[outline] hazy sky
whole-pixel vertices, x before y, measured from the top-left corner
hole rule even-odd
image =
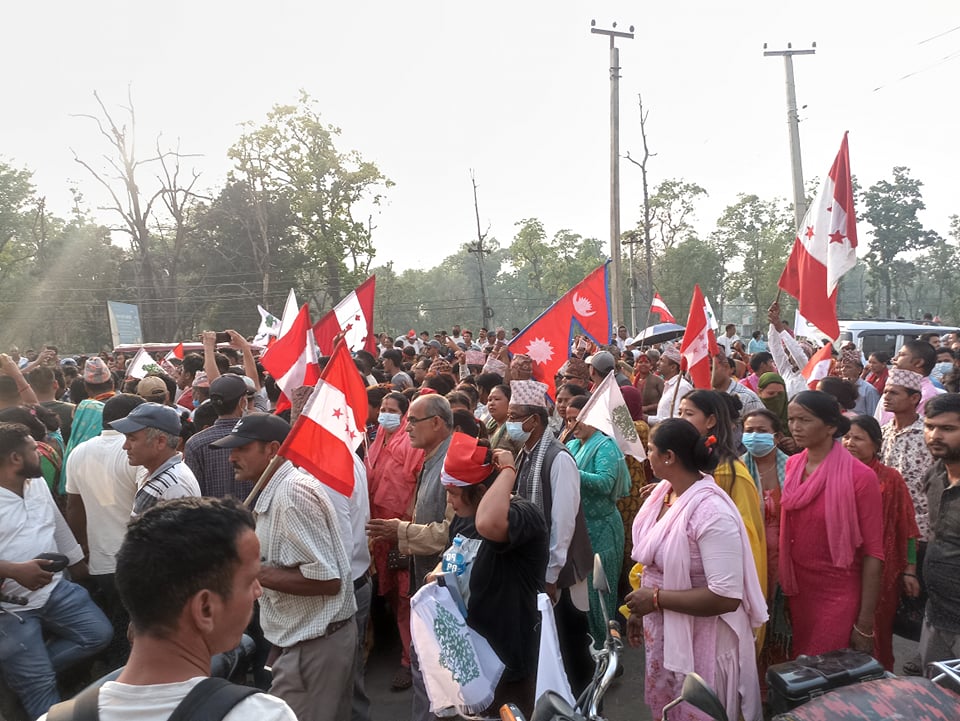
[[[0,157],[35,170],[35,183],[57,213],[68,212],[68,182],[77,181],[91,203],[103,202],[92,181],[72,159],[71,148],[90,160],[105,149],[92,124],[71,114],[95,112],[94,89],[118,112],[130,84],[139,118],[139,144],[146,155],[158,133],[193,154],[205,188],[219,187],[229,166],[225,151],[238,137],[243,120],[262,121],[272,104],[294,102],[301,87],[316,97],[326,120],[343,128],[340,149],[357,149],[397,184],[375,218],[376,265],[393,259],[399,268],[430,266],[476,235],[469,169],[478,177],[482,226],[506,245],[517,221],[538,216],[551,234],[561,228],[608,239],[609,84],[607,39],[589,34],[590,22],[636,26],[636,39],[621,41],[621,150],[640,154],[637,92],[649,110],[650,180],[680,177],[700,183],[710,192],[697,218],[705,231],[739,192],[791,197],[783,60],[761,55],[764,41],[773,49],[817,45],[816,55],[795,58],[805,179],[826,174],[845,130],[850,130],[851,167],[864,186],[890,176],[893,165],[906,165],[925,183],[926,225],[946,234],[948,216],[960,212],[955,180],[960,162],[956,115],[960,82],[960,5],[956,2],[791,2],[458,2],[169,2],[157,4],[88,0],[77,3],[11,2],[2,6],[3,111],[0,115]],[[640,216],[640,172],[624,161],[622,168],[622,226],[632,227]]]

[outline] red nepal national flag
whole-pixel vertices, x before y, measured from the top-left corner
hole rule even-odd
[[[373,329],[373,314],[376,277],[372,275],[341,301],[315,324],[314,333],[317,344],[322,354],[330,355],[333,349],[336,336],[344,330],[348,349],[352,352],[365,350],[377,356],[377,344]]]
[[[289,407],[293,391],[302,386],[313,386],[320,376],[317,358],[317,351],[312,330],[308,305],[304,304],[300,309],[288,331],[267,349],[260,359],[264,367],[276,381],[283,392],[283,396],[277,405],[277,413]]]
[[[831,339],[837,339],[840,333],[836,311],[837,289],[841,277],[856,265],[857,233],[847,139],[845,132],[839,152],[815,199],[808,208],[785,268],[778,282],[779,287],[797,299],[799,312],[811,323]]]
[[[829,375],[831,370],[832,360],[833,344],[828,342],[812,356],[801,372],[811,389],[815,390],[819,380]]]
[[[681,367],[687,371],[695,388],[711,389],[711,378],[710,359],[716,356],[719,350],[716,341],[715,335],[708,322],[704,298],[699,285],[695,285],[694,291],[686,326],[680,349],[682,358]]]
[[[509,342],[508,348],[512,354],[526,354],[533,360],[533,378],[547,384],[548,388],[553,389],[555,377],[559,369],[567,360],[575,323],[596,343],[605,345],[610,342],[611,328],[607,274],[608,260],[561,297]]]
[[[670,312],[668,308],[659,293],[656,292],[651,304],[650,313],[659,315],[661,323],[676,323],[675,317]]]
[[[348,497],[352,494],[354,485],[354,452],[363,441],[367,407],[367,397],[365,387],[345,342],[341,340],[336,346],[329,362],[309,399],[278,453],[306,471],[331,488]]]

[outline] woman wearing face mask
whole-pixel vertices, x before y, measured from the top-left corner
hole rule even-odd
[[[803,451],[787,459],[781,503],[780,585],[789,599],[793,634],[792,655],[816,655],[847,646],[871,654],[874,647],[874,623],[884,555],[881,492],[876,473],[855,459],[839,441],[851,428],[834,397],[818,391],[802,391],[789,404],[789,425],[794,438]]]
[[[411,520],[408,512],[416,486],[417,476],[423,464],[424,450],[412,448],[406,429],[406,416],[410,401],[402,393],[390,392],[381,401],[376,438],[370,445],[364,461],[368,478],[371,518]],[[399,556],[395,545],[382,541],[374,541],[373,558],[377,571],[378,593],[387,598],[395,614],[402,644],[401,665],[393,680],[393,689],[408,689],[412,683],[409,656],[410,642],[409,570],[395,567],[403,564],[396,561],[388,563],[388,555]]]
[[[567,445],[576,462],[580,475],[580,492],[583,511],[593,552],[600,555],[610,589],[618,589],[624,550],[624,524],[616,502],[631,491],[630,475],[623,454],[614,440],[595,428],[580,421],[572,429],[573,438]],[[588,618],[590,633],[596,644],[601,645],[606,634],[606,627],[598,593],[593,586],[592,578],[587,576],[590,600]],[[616,608],[616,593],[609,593],[605,598],[608,618],[613,618]]]
[[[779,418],[767,408],[750,412],[744,417],[742,443],[748,452],[741,457],[743,462],[755,480],[761,494],[767,556],[767,595],[769,619],[764,643],[759,656],[761,685],[764,681],[766,668],[770,665],[783,662],[789,659],[790,641],[790,627],[787,618],[785,598],[779,586],[778,566],[779,562],[780,500],[788,456],[776,447],[782,433]]]
[[[893,671],[894,658],[892,642],[893,622],[902,592],[911,597],[917,597],[920,591],[916,565],[916,545],[919,533],[915,517],[913,501],[902,475],[895,469],[880,463],[878,456],[883,441],[880,425],[873,416],[861,415],[851,419],[851,426],[843,440],[844,447],[858,460],[872,469],[880,481],[883,515],[883,538],[884,560],[879,599],[877,603],[874,628],[875,640],[874,650],[877,658],[887,670]]]

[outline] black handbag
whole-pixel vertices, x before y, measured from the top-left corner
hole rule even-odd
[[[925,612],[925,601],[923,596],[913,598],[901,593],[898,606],[894,617],[893,628],[894,634],[913,641],[919,641]]]

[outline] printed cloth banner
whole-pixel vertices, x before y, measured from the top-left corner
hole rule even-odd
[[[418,657],[432,713],[445,716],[444,710],[453,707],[462,715],[476,715],[493,703],[495,691],[505,667],[486,640],[468,626],[447,588],[431,583],[420,589],[411,600],[411,638]]]

